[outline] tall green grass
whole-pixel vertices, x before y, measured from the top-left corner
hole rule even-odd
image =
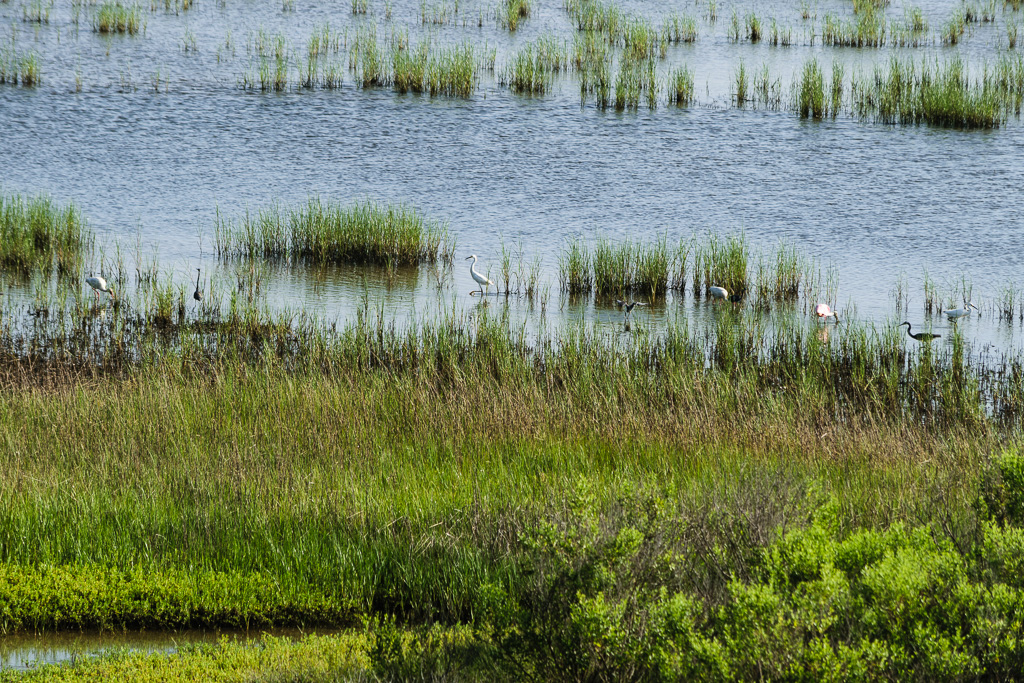
[[[510,31],[514,32],[518,29],[520,24],[524,19],[528,18],[531,12],[531,5],[530,0],[502,0],[497,7],[498,23]]]
[[[26,197],[17,194],[9,195],[0,195],[0,264],[4,269],[24,274],[36,269],[41,269],[47,272],[56,265],[60,273],[70,274],[78,272],[86,251],[92,247],[94,238],[78,210],[73,204],[61,205],[46,196]]]
[[[408,265],[450,257],[451,246],[445,225],[424,219],[415,209],[400,205],[384,205],[368,201],[347,206],[312,198],[304,207],[286,212],[276,205],[245,216],[237,222],[219,218],[214,229],[218,255],[273,258],[294,258],[315,263],[371,263],[387,265]]]
[[[873,118],[883,123],[914,124],[926,124],[962,128],[996,128],[1005,121],[1008,110],[1013,111],[1017,85],[1013,62],[1005,61],[1004,72],[1008,79],[992,78],[988,70],[981,76],[972,77],[965,62],[958,57],[941,62],[924,60],[919,64],[893,56],[886,67],[876,67],[872,78],[858,84],[854,91],[854,109],[862,118]]]
[[[567,70],[570,62],[567,46],[553,36],[543,36],[533,43],[529,43],[516,53],[499,78],[500,83],[509,87],[513,92],[529,94],[542,94],[550,89],[553,74]]]
[[[93,18],[93,29],[100,33],[124,33],[134,35],[144,26],[141,20],[141,9],[137,4],[125,5],[118,0],[111,1],[107,0],[100,5]]]

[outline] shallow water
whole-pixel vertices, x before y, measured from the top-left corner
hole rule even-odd
[[[45,25],[22,21],[28,2],[0,3],[0,22],[16,49],[39,53],[43,84],[35,88],[0,86],[0,191],[50,194],[77,203],[111,255],[117,242],[130,259],[155,257],[184,287],[198,266],[209,276],[231,283],[233,266],[216,261],[212,238],[216,212],[230,218],[277,200],[288,207],[315,195],[347,202],[364,198],[410,202],[430,218],[447,221],[459,245],[450,279],[427,268],[393,277],[375,269],[268,267],[264,289],[272,306],[307,309],[344,322],[367,297],[398,318],[429,316],[440,307],[471,311],[485,301],[532,325],[588,320],[615,330],[622,318],[607,302],[568,302],[558,295],[557,255],[571,237],[647,240],[744,232],[757,251],[786,240],[839,273],[838,309],[881,326],[906,319],[949,336],[947,321],[923,315],[921,279],[926,270],[950,305],[965,277],[984,313],[958,325],[974,344],[1004,351],[1020,347],[1020,322],[999,323],[993,306],[1002,289],[1020,280],[1024,127],[1017,119],[992,132],[878,125],[844,115],[833,121],[803,122],[792,111],[730,105],[731,79],[741,60],[752,70],[766,63],[787,94],[794,74],[811,55],[864,73],[888,60],[892,50],[824,48],[809,37],[828,11],[850,18],[848,2],[812,4],[815,20],[802,21],[797,3],[719,3],[717,23],[704,20],[708,4],[624,2],[619,7],[657,22],[671,11],[697,16],[700,36],[695,44],[670,47],[659,73],[685,62],[695,71],[699,102],[691,108],[618,113],[580,104],[576,80],[563,77],[549,96],[520,98],[498,85],[496,73],[482,72],[479,90],[470,99],[436,98],[356,88],[351,72],[338,91],[245,92],[237,85],[256,58],[249,51],[260,33],[284,33],[295,59],[302,59],[310,32],[325,20],[352,39],[357,26],[375,23],[382,35],[396,27],[443,42],[467,41],[496,50],[497,73],[524,42],[551,32],[571,43],[573,28],[559,2],[534,2],[534,12],[514,36],[496,25],[489,3],[460,3],[457,25],[422,26],[419,2],[391,2],[391,20],[385,18],[385,2],[372,2],[370,16],[353,16],[348,5],[258,3],[202,2],[177,13],[143,6],[144,35],[102,37],[90,29],[95,5],[81,5],[76,29],[73,3],[59,0]],[[544,306],[517,298],[474,298],[465,256],[475,253],[495,278],[502,246],[521,245],[524,261],[540,256],[549,294]],[[935,36],[958,2],[923,2],[934,44],[898,52],[916,59],[964,55],[974,68],[1005,50],[1005,23],[1021,18],[999,5],[994,23],[976,24],[960,47],[942,47]],[[792,27],[794,45],[788,49],[727,39],[733,9]],[[643,310],[637,318],[654,328],[675,314],[703,320],[714,310],[689,296]],[[902,272],[910,285],[908,313],[896,313],[892,292]],[[30,288],[14,288],[10,301],[27,301]],[[886,11],[893,20],[904,12],[901,4]],[[193,36],[198,51],[184,51]],[[335,59],[348,65],[344,48]]]
[[[89,656],[111,651],[126,650],[173,653],[185,646],[201,644],[215,644],[224,639],[234,642],[257,643],[267,636],[294,638],[300,638],[306,633],[333,633],[333,630],[303,632],[296,629],[271,629],[262,631],[212,631],[190,630],[171,632],[78,632],[8,635],[0,639],[0,669],[29,670],[42,665],[73,662]]]

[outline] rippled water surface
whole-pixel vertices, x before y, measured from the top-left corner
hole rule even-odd
[[[970,339],[1002,350],[1017,346],[1020,323],[998,322],[994,301],[1020,278],[1024,129],[1017,118],[990,132],[882,125],[844,113],[832,121],[802,121],[789,105],[793,77],[812,55],[861,75],[888,61],[892,49],[825,48],[815,36],[826,13],[853,16],[847,2],[809,3],[812,18],[803,20],[798,3],[720,3],[712,23],[707,2],[623,2],[620,8],[657,24],[672,11],[696,16],[700,38],[692,45],[670,46],[658,74],[684,63],[694,70],[698,102],[691,107],[617,112],[581,102],[575,77],[560,77],[549,95],[523,98],[498,85],[501,72],[519,46],[549,33],[571,44],[575,30],[559,1],[541,0],[514,35],[496,24],[491,3],[461,2],[455,24],[423,25],[420,14],[442,3],[372,0],[368,15],[352,15],[349,3],[200,1],[189,10],[168,11],[164,1],[141,6],[146,31],[135,36],[101,36],[90,28],[97,6],[54,0],[47,24],[24,21],[35,0],[0,2],[1,49],[36,52],[42,73],[38,87],[0,86],[0,190],[74,200],[106,247],[157,259],[184,284],[198,266],[226,281],[233,266],[218,263],[212,249],[216,212],[229,218],[276,201],[287,207],[315,195],[347,202],[364,198],[405,202],[448,224],[459,245],[450,281],[425,269],[393,276],[368,268],[270,268],[265,289],[272,305],[307,308],[344,322],[367,294],[397,318],[426,314],[440,306],[477,307],[464,257],[475,252],[494,276],[503,243],[521,250],[527,262],[539,255],[551,297],[544,313],[515,298],[490,300],[528,319],[620,321],[619,314],[597,302],[570,303],[558,295],[558,255],[571,237],[646,240],[743,232],[756,251],[786,241],[839,272],[838,308],[882,325],[907,319],[943,332],[949,324],[924,315],[921,281],[926,271],[951,304],[965,278],[984,313],[959,325]],[[484,53],[494,50],[495,71],[482,71],[478,89],[471,98],[432,97],[356,87],[351,71],[338,91],[295,86],[311,31],[325,21],[351,41],[357,26],[375,26],[382,37],[401,29],[442,43],[469,40]],[[1007,24],[1022,19],[1000,3],[993,22],[972,24],[959,47],[942,46],[938,32],[960,2],[922,2],[930,28],[928,46],[898,50],[914,60],[964,56],[974,73],[1007,51]],[[287,39],[292,83],[281,93],[248,92],[239,85],[257,64],[253,47],[261,31]],[[767,65],[783,96],[780,109],[734,104],[732,80],[741,62],[752,70]],[[790,48],[728,39],[732,12],[776,19],[794,34]],[[707,306],[689,297],[643,311],[655,324],[670,315],[707,316]],[[902,272],[909,283],[909,312],[896,313],[892,292]],[[905,6],[893,4],[886,15],[899,20]],[[345,48],[335,58],[348,67]]]

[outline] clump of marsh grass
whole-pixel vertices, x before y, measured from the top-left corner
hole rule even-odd
[[[431,96],[440,96],[470,97],[478,85],[478,61],[475,49],[468,40],[460,44],[445,46],[432,52],[427,67],[427,90]]]
[[[529,43],[516,53],[499,78],[499,82],[517,93],[534,94],[541,94],[549,90],[553,74],[567,69],[569,61],[567,48],[553,37],[544,37],[533,43]]]
[[[499,24],[508,30],[514,32],[518,29],[521,22],[530,16],[531,10],[531,5],[530,0],[501,0],[498,6],[497,13]]]
[[[694,72],[685,65],[683,65],[674,69],[669,75],[668,90],[669,103],[681,107],[686,107],[693,103],[695,98],[694,77]]]
[[[753,13],[748,13],[744,19],[744,27],[745,35],[751,43],[757,43],[761,40],[763,33],[762,23],[759,17]]]
[[[142,26],[141,18],[141,9],[137,4],[129,5],[122,4],[119,0],[107,0],[100,5],[93,18],[93,27],[96,32],[108,34],[110,33],[137,34]]]
[[[748,96],[749,80],[744,62],[741,60],[737,69],[734,73],[733,79],[735,90],[735,102],[738,107],[742,107],[748,100]]]
[[[607,41],[599,33],[588,31],[576,35],[574,39],[572,63],[576,70],[580,85],[581,102],[588,98],[593,95],[599,108],[604,109],[610,101],[612,88],[611,67],[611,58]]]
[[[49,270],[56,258],[59,262],[60,269],[70,273],[80,263],[85,252],[92,247],[94,238],[74,204],[59,205],[50,198],[43,196],[25,198],[18,194],[0,196],[0,264],[4,269],[24,274],[36,269]]]
[[[790,27],[781,28],[773,16],[771,22],[768,41],[770,45],[787,47],[791,45],[792,41],[792,31]]]
[[[941,39],[944,44],[951,45],[955,45],[959,43],[966,31],[968,21],[967,20],[964,10],[959,8],[954,10],[953,14],[942,27],[941,32]]]
[[[696,41],[698,36],[698,32],[696,20],[693,16],[674,13],[667,16],[663,22],[661,34],[664,41],[668,43],[692,43]]]
[[[33,0],[28,4],[22,6],[23,21],[37,23],[49,23],[50,15],[53,5],[53,0],[43,1],[45,0]]]
[[[615,41],[620,35],[626,20],[623,14],[614,4],[604,2],[600,0],[564,0],[563,6],[580,31],[602,33],[609,42]]]
[[[772,78],[768,64],[764,63],[761,68],[754,74],[753,85],[754,101],[760,105],[772,109],[777,109],[781,107],[782,97],[782,87],[780,78]]]
[[[300,209],[287,212],[276,206],[246,215],[236,223],[218,218],[215,228],[215,238],[218,254],[224,257],[239,256],[250,258],[293,258],[312,263],[344,263],[394,265],[414,265],[422,261],[432,262],[441,258],[450,260],[451,245],[445,225],[426,220],[414,209],[401,205],[383,205],[368,201],[347,206],[312,198]]]
[[[748,289],[748,270],[749,248],[744,235],[731,235],[724,238],[712,234],[700,245],[698,261],[704,288],[718,286],[726,288],[732,295],[744,296]],[[695,292],[699,291],[698,280],[695,275]]]
[[[33,51],[21,54],[17,53],[12,46],[0,52],[0,84],[20,85],[27,87],[33,87],[40,83],[41,75],[38,55]]]
[[[593,258],[594,287],[598,296],[606,297],[611,296],[624,297],[630,294],[642,294],[652,299],[664,295],[668,288],[669,266],[669,252],[666,238],[662,237],[652,244],[635,244],[630,241],[615,244],[604,238],[599,238],[595,246]]]
[[[854,89],[854,110],[863,118],[871,117],[882,123],[924,124],[961,128],[997,128],[1005,119],[1007,110],[1012,109],[1015,96],[1008,83],[986,75],[972,80],[964,63],[958,56],[943,62],[923,60],[919,65],[893,56],[888,64],[888,68],[876,67],[873,77]]]
[[[383,50],[378,45],[377,30],[375,26],[368,26],[357,29],[354,40],[350,49],[350,68],[358,73],[357,82],[364,88],[383,86],[388,85],[388,74],[386,68],[386,61]]]
[[[867,11],[856,15],[852,20],[843,20],[831,13],[825,15],[821,38],[824,45],[851,47],[880,47],[885,45],[887,28],[884,14],[880,11]]]
[[[615,80],[614,101],[615,108],[619,111],[628,110],[634,111],[638,109],[641,100],[645,100],[650,110],[656,108],[660,85],[656,77],[656,69],[654,57],[634,58],[624,55],[619,64],[619,70]]]
[[[581,239],[573,239],[569,243],[559,259],[560,288],[571,296],[590,294],[594,287],[591,256],[586,243]]]

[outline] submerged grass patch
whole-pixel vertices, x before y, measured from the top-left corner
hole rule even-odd
[[[333,202],[322,203],[319,199],[311,199],[303,208],[286,212],[277,206],[247,215],[237,222],[219,219],[215,227],[217,250],[219,255],[273,258],[294,258],[315,263],[369,263],[387,265],[408,265],[450,257],[451,246],[445,225],[424,219],[415,209],[399,205],[383,205],[368,201],[345,207]]]

